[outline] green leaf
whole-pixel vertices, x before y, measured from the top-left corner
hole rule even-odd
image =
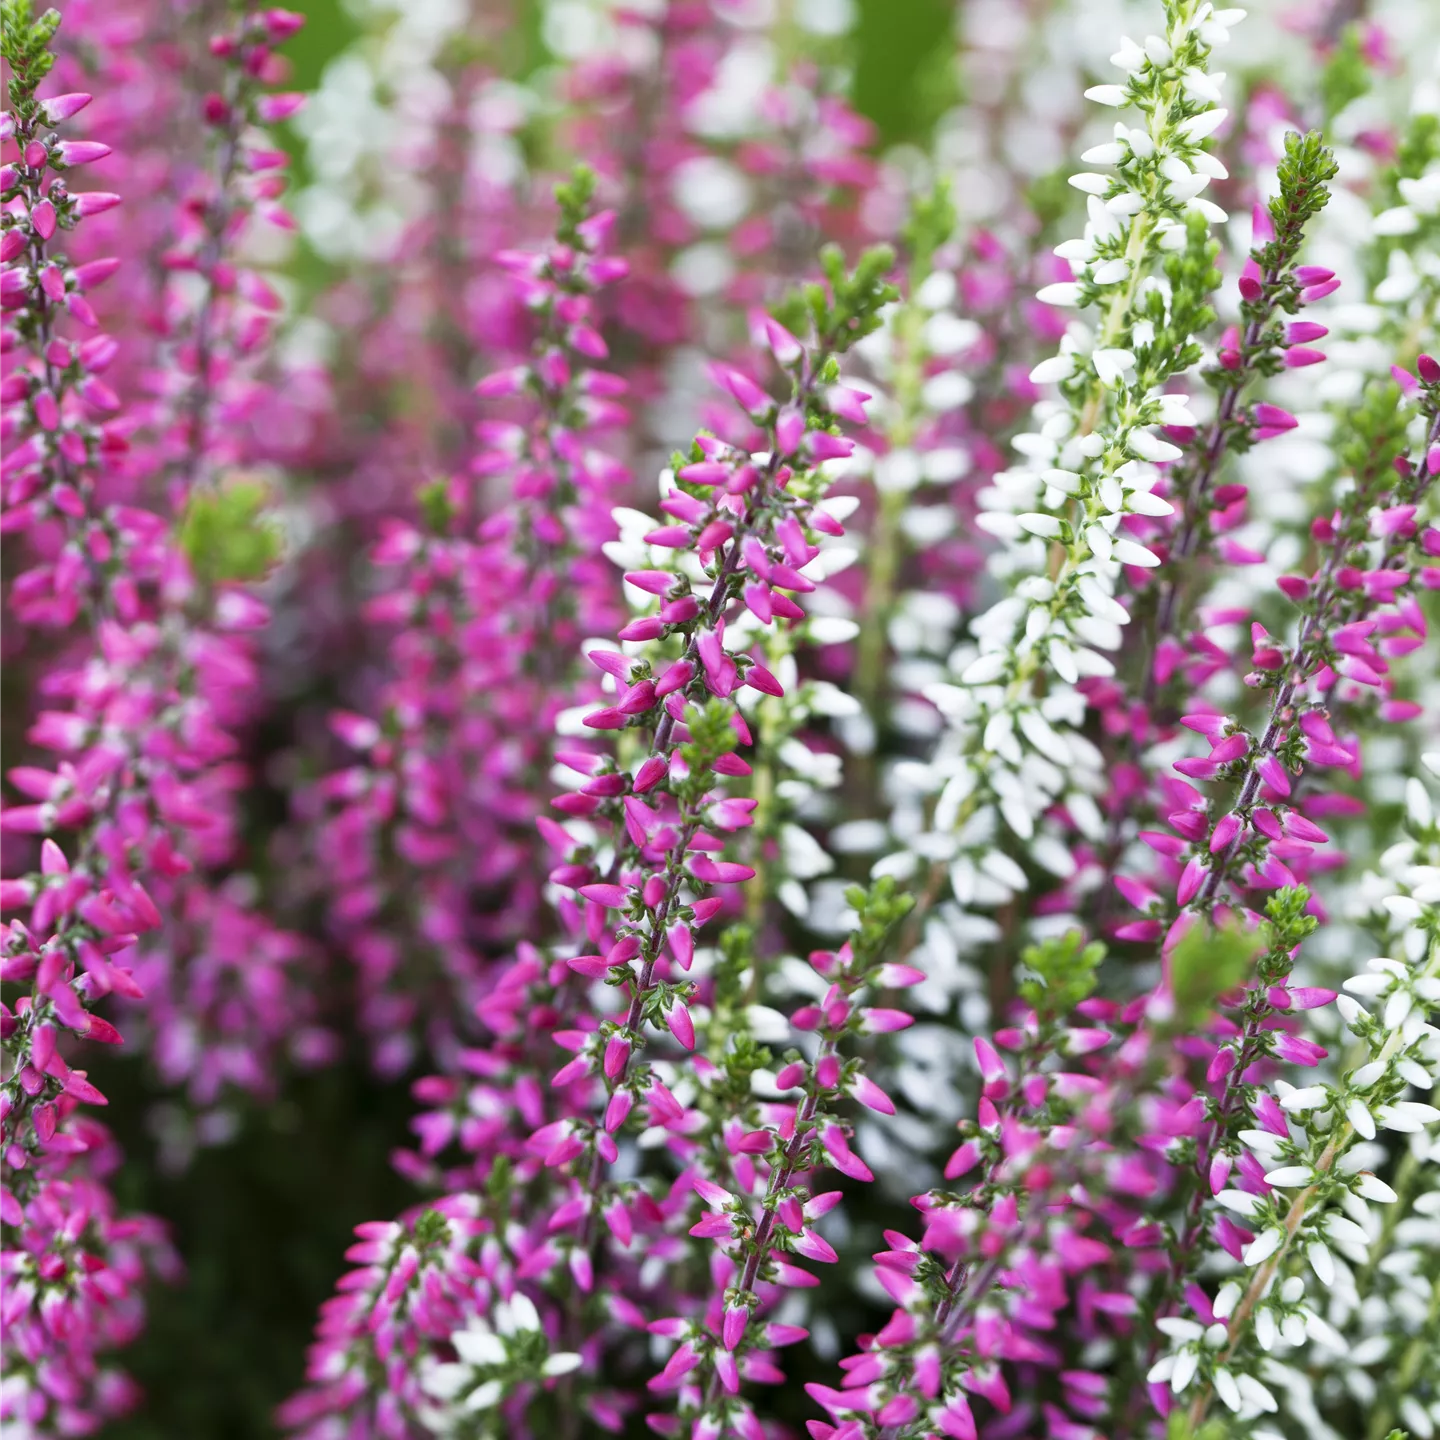
[[[1202,922],[1192,927],[1175,946],[1170,956],[1170,983],[1175,1009],[1169,1027],[1178,1032],[1188,1031],[1201,1022],[1214,1008],[1216,1000],[1242,983],[1250,973],[1262,943],[1258,935],[1235,924],[1217,926]]]
[[[270,494],[266,486],[254,480],[234,480],[218,489],[200,489],[191,494],[181,522],[178,539],[197,579],[208,584],[240,580],[259,580],[269,573],[283,552],[283,536],[276,518],[265,513]]]
[[[1096,988],[1096,970],[1106,954],[1105,946],[1097,941],[1086,942],[1082,932],[1077,929],[1026,948],[1021,954],[1022,970],[1017,992],[1042,1021],[1055,1020],[1071,1013]]]
[[[1339,113],[1355,100],[1366,94],[1371,87],[1369,69],[1362,52],[1359,25],[1352,24],[1347,26],[1339,42],[1321,74],[1319,85],[1320,98],[1327,128]]]

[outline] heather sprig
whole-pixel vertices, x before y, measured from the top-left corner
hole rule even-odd
[[[995,862],[996,817],[1041,867],[1067,879],[1075,864],[1044,815],[1060,801],[1083,829],[1104,830],[1092,795],[1100,789],[1101,756],[1081,729],[1085,706],[1081,678],[1108,677],[1131,612],[1115,597],[1125,566],[1154,569],[1161,557],[1133,536],[1134,517],[1166,517],[1174,507],[1155,492],[1160,464],[1180,458],[1180,449],[1151,428],[1195,425],[1182,394],[1164,388],[1201,358],[1197,334],[1214,318],[1207,297],[1217,280],[1208,228],[1224,214],[1201,193],[1216,170],[1202,143],[1224,120],[1217,89],[1203,75],[1212,44],[1225,40],[1224,20],[1199,19],[1199,7],[1167,5],[1167,37],[1156,37],[1153,56],[1136,46],[1113,57],[1127,75],[1125,84],[1093,87],[1088,97],[1108,107],[1137,106],[1147,119],[1143,129],[1117,125],[1116,141],[1085,153],[1091,163],[1114,166],[1115,174],[1077,174],[1071,182],[1089,197],[1086,234],[1058,248],[1077,278],[1045,287],[1038,298],[1049,305],[1098,309],[1094,326],[1072,324],[1057,355],[1031,372],[1035,384],[1059,383],[1064,401],[1037,407],[1033,429],[1014,439],[1023,464],[998,474],[979,497],[978,526],[1003,543],[990,565],[1010,593],[970,624],[977,643],[952,655],[954,679],[926,691],[949,723],[929,767],[938,795],[929,832],[911,841],[909,870],[924,856],[935,870],[948,864],[955,897],[965,906],[993,890],[1003,899],[1021,889],[1014,865]]]
[[[540,903],[530,789],[539,783],[581,635],[615,609],[617,589],[597,551],[613,531],[605,511],[627,474],[599,442],[628,416],[619,401],[626,384],[604,366],[609,351],[598,329],[597,295],[627,273],[624,259],[604,253],[615,215],[594,209],[594,175],[584,168],[557,189],[556,239],[544,250],[506,252],[499,258],[534,325],[530,359],[487,376],[475,387],[482,401],[515,403],[514,416],[481,421],[470,476],[431,482],[416,496],[421,514],[390,518],[371,554],[386,587],[368,603],[369,617],[390,627],[386,680],[368,715],[348,711],[332,717],[332,728],[361,759],[321,780],[316,798],[327,805],[321,839],[329,866],[335,931],[359,969],[362,1022],[373,1035],[379,1067],[393,1074],[409,1063],[421,1028],[435,1051],[448,1057],[479,994],[486,959],[532,928]],[[494,916],[479,917],[475,897],[509,887],[509,904]],[[500,505],[487,504],[485,490],[507,485]]]
[[[1215,416],[1196,436],[1167,479],[1182,516],[1168,545],[1166,576],[1158,588],[1152,634],[1143,653],[1149,661],[1143,692],[1153,699],[1186,655],[1175,634],[1186,567],[1211,531],[1215,511],[1237,506],[1245,497],[1240,487],[1215,488],[1225,457],[1293,427],[1295,419],[1279,407],[1262,401],[1245,409],[1239,404],[1248,387],[1285,369],[1304,368],[1325,358],[1309,344],[1327,334],[1323,324],[1282,319],[1330,293],[1339,285],[1330,271],[1297,263],[1307,224],[1324,208],[1338,166],[1317,134],[1286,133],[1284,157],[1278,167],[1278,192],[1263,209],[1256,208],[1255,243],[1240,277],[1240,324],[1222,336],[1216,364],[1203,374],[1218,398]]]
[[[1027,1327],[1043,1330],[1067,1299],[1063,1277],[1109,1258],[1109,1248],[1053,1212],[1048,1202],[1075,1182],[1072,1166],[1083,1163],[1082,1139],[1091,1125],[1106,1133],[1104,1084],[1095,1075],[1055,1069],[1062,1057],[1097,1056],[1112,1044],[1114,1008],[1091,1000],[1103,947],[1072,933],[1026,950],[1021,977],[1022,1011],[991,1041],[977,1036],[974,1045],[982,1086],[976,1120],[962,1124],[962,1141],[946,1165],[946,1182],[969,1180],[966,1190],[941,1187],[916,1200],[926,1225],[920,1242],[887,1230],[887,1249],[876,1256],[878,1280],[898,1307],[864,1350],[842,1362],[842,1386],[809,1385],[808,1392],[834,1419],[834,1427],[812,1423],[812,1433],[824,1440],[848,1434],[910,1440],[934,1428],[962,1440],[978,1434],[970,1395],[1008,1410],[1011,1393],[1001,1362],[1043,1358]],[[1000,1285],[1018,1283],[1028,1292],[1025,1314],[1013,1311],[994,1293]],[[1103,1310],[1124,1316],[1134,1308],[1131,1297],[1116,1293],[1094,1299]]]
[[[750,768],[734,749],[750,737],[731,696],[742,686],[783,694],[776,677],[747,655],[730,655],[724,645],[727,612],[739,602],[765,623],[804,616],[792,596],[814,586],[801,572],[819,552],[805,532],[839,528],[817,503],[824,497],[823,462],[849,453],[852,443],[839,437],[824,387],[839,378],[835,357],[878,324],[877,311],[889,298],[889,252],[875,250],[847,275],[837,255],[828,262],[830,286],[809,286],[803,300],[815,333],[812,351],[773,320],[766,326],[771,351],[790,382],[788,402],[781,406],[742,372],[722,368],[718,377],[765,436],[763,447],[743,451],[707,437],[699,438],[660,507],[678,522],[646,533],[646,544],[698,560],[698,566],[627,572],[629,583],[662,597],[659,614],[631,621],[617,638],[654,647],[636,661],[617,650],[590,656],[615,681],[615,701],[583,717],[589,729],[649,734],[628,775],[599,760],[576,813],[609,819],[614,839],[602,865],[586,866],[595,878],[572,887],[595,906],[620,913],[612,951],[574,968],[631,988],[624,1019],[603,1021],[585,1052],[603,1073],[608,1098],[602,1125],[586,1133],[563,1121],[553,1138],[568,1159],[591,1155],[591,1214],[602,1169],[616,1158],[613,1138],[649,1085],[643,1067],[631,1072],[631,1055],[646,1042],[642,1026],[663,1024],[687,1045],[693,1034],[683,986],[657,977],[663,950],[683,971],[691,964],[696,930],[723,902],[703,896],[703,886],[742,883],[754,875],[753,867],[720,857],[727,847],[715,830],[745,829],[754,801],[719,799],[711,793],[719,775],[746,775]],[[703,600],[692,592],[695,582],[709,589]]]
[[[1196,715],[1181,722],[1207,736],[1212,746],[1208,759],[1176,765],[1189,778],[1211,780],[1223,775],[1240,786],[1232,806],[1210,825],[1202,809],[1177,813],[1170,821],[1181,834],[1196,829],[1195,843],[1177,882],[1177,905],[1206,911],[1216,903],[1233,865],[1244,864],[1283,881],[1283,870],[1265,857],[1270,846],[1285,837],[1307,844],[1324,837],[1289,801],[1296,777],[1306,764],[1347,766],[1353,757],[1338,741],[1319,697],[1306,703],[1309,686],[1322,698],[1340,679],[1380,688],[1390,667],[1370,639],[1377,629],[1375,613],[1395,604],[1408,627],[1424,626],[1396,596],[1409,581],[1420,532],[1413,518],[1433,479],[1430,456],[1440,435],[1440,385],[1421,385],[1415,408],[1423,431],[1413,453],[1404,455],[1405,425],[1397,422],[1398,396],[1393,385],[1361,414],[1350,458],[1356,463],[1353,483],[1331,518],[1318,518],[1311,529],[1325,556],[1313,576],[1288,577],[1282,585],[1303,616],[1293,648],[1285,646],[1258,624],[1252,625],[1253,666],[1246,683],[1270,697],[1269,716],[1258,738],[1221,716]]]
[[[262,128],[290,119],[301,110],[306,96],[298,92],[277,92],[267,89],[280,64],[275,48],[303,28],[304,16],[279,8],[261,9],[234,7],[230,24],[210,37],[210,53],[221,65],[220,88],[199,101],[209,152],[195,189],[177,205],[177,232],[162,261],[169,273],[190,277],[192,284],[171,289],[173,363],[182,378],[167,476],[185,493],[199,485],[215,485],[217,472],[247,458],[246,446],[229,432],[249,408],[239,372],[247,357],[262,355],[283,301],[263,273],[236,253],[253,215],[282,230],[294,229],[294,221],[279,200],[285,189],[288,156]]]
[[[1306,1302],[1307,1282],[1294,1258],[1301,1256],[1323,1285],[1334,1276],[1330,1246],[1368,1251],[1369,1234],[1356,1223],[1369,1217],[1370,1206],[1396,1203],[1397,1191],[1370,1169],[1363,1146],[1384,1129],[1411,1134],[1440,1121],[1440,1109],[1408,1097],[1412,1084],[1432,1086],[1436,1030],[1428,1021],[1440,983],[1440,956],[1433,910],[1402,891],[1387,906],[1404,923],[1399,958],[1381,957],[1345,982],[1338,1006],[1354,1041],[1337,1080],[1296,1087],[1280,1082],[1250,1104],[1259,1128],[1241,1135],[1264,1167],[1261,1189],[1223,1189],[1215,1199],[1235,1213],[1249,1237],[1240,1255],[1245,1271],[1221,1288],[1214,1305],[1214,1339],[1189,1321],[1168,1331],[1180,1343],[1149,1372],[1151,1381],[1167,1381],[1178,1396],[1196,1384],[1186,1405],[1191,1426],[1200,1425],[1216,1397],[1232,1411],[1252,1416],[1275,1408],[1275,1399],[1257,1376],[1261,1355],[1273,1346],[1277,1333],[1296,1346],[1308,1333],[1325,1335],[1324,1322]]]
[[[764,1296],[783,1293],[788,1284],[809,1282],[796,1268],[796,1260],[832,1262],[838,1257],[812,1225],[842,1199],[839,1190],[817,1191],[813,1173],[828,1168],[862,1181],[874,1177],[851,1149],[837,1110],[847,1093],[881,1113],[894,1113],[893,1103],[864,1074],[861,1062],[842,1053],[846,1040],[871,1032],[905,1027],[905,1013],[864,1005],[865,995],[885,985],[887,938],[914,902],[883,879],[868,892],[854,887],[847,898],[857,917],[857,929],[839,953],[816,952],[810,963],[831,984],[822,1000],[797,1012],[791,1023],[820,1037],[813,1055],[790,1049],[775,1077],[776,1091],[802,1090],[799,1102],[760,1106],[757,1126],[739,1134],[748,1107],[726,1119],[724,1170],[693,1182],[709,1212],[689,1233],[718,1247],[724,1279],[695,1319],[682,1316],[651,1322],[651,1332],[679,1341],[652,1390],[678,1390],[678,1416],[703,1432],[718,1435],[759,1433],[759,1420],[740,1395],[742,1376],[770,1381],[765,1352],[806,1338],[802,1328],[760,1321]],[[746,1054],[726,1047],[720,1066]]]

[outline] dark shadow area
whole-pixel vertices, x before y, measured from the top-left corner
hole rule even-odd
[[[168,1177],[157,1169],[155,1142],[145,1129],[145,1115],[159,1096],[148,1087],[138,1064],[113,1061],[91,1073],[112,1101],[106,1114],[124,1148],[127,1160],[113,1181],[122,1209],[155,1212],[169,1221],[187,1269],[179,1285],[151,1287],[147,1328],[141,1339],[117,1358],[146,1391],[140,1408],[103,1431],[104,1440],[247,1440],[274,1436],[273,1409],[299,1385],[318,1304],[332,1293],[354,1225],[366,1219],[390,1218],[419,1197],[390,1168],[388,1153],[407,1138],[406,1121],[414,1109],[405,1083],[379,1087],[356,1056],[327,1071],[291,1079],[281,1101],[246,1110],[238,1136],[227,1145],[200,1151],[186,1172]]]

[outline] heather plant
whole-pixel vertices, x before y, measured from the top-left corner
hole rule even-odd
[[[203,1433],[351,1440],[660,1434],[682,1440],[1426,1440],[1440,1429],[1440,754],[1431,628],[1440,581],[1436,18],[1417,5],[1218,8],[1209,0],[957,5],[896,84],[875,69],[918,21],[873,1],[353,0],[340,24],[254,4],[3,0],[0,255],[5,745],[0,1018],[0,1422],[18,1437]],[[163,1351],[226,1350],[227,1275],[244,1263],[303,1315],[283,1363],[235,1355],[243,1398],[202,1396]],[[326,1176],[285,1212],[252,1157],[267,1146],[293,1181],[338,1139],[369,1156],[371,1201]],[[409,1131],[383,1130],[387,1093],[409,1107]]]

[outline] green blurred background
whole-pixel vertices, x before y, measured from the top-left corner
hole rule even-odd
[[[112,1100],[107,1114],[127,1157],[115,1184],[122,1207],[154,1212],[170,1220],[188,1271],[182,1284],[153,1290],[146,1335],[119,1358],[147,1392],[141,1408],[104,1431],[105,1440],[254,1440],[275,1435],[273,1408],[297,1388],[317,1307],[332,1291],[355,1223],[392,1216],[419,1197],[389,1168],[389,1152],[409,1139],[406,1124],[412,1109],[405,1084],[377,1087],[359,1055],[335,1068],[290,1082],[282,1102],[245,1113],[236,1141],[201,1153],[181,1176],[163,1175],[146,1116],[164,1094],[151,1088],[136,1062],[111,1061],[93,1075]],[[859,0],[859,23],[852,35],[853,103],[877,124],[883,144],[923,140],[939,114],[954,98],[953,0]],[[285,47],[294,65],[293,88],[313,88],[329,60],[355,38],[356,27],[339,0],[287,0],[309,17],[309,25]]]

